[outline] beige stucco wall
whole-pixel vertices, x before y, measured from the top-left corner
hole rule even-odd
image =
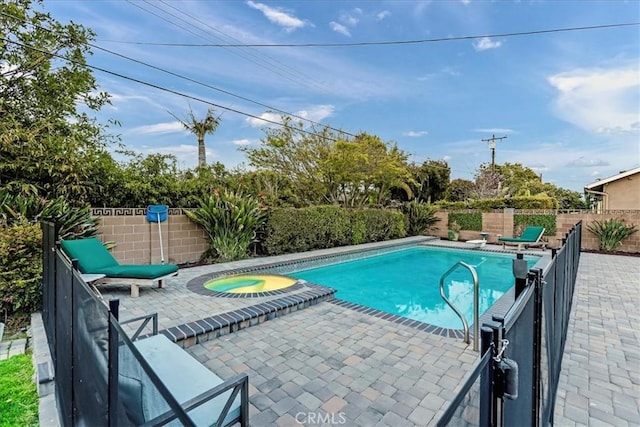
[[[608,194],[605,209],[614,210],[635,210],[640,209],[640,173],[639,173],[603,185],[604,192]]]

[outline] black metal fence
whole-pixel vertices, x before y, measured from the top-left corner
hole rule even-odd
[[[482,341],[481,358],[476,364],[474,370],[438,422],[438,426],[453,425],[506,426],[515,425],[545,426],[552,425],[557,391],[580,255],[582,224],[581,220],[567,233],[559,250],[553,250],[550,264],[543,269],[533,269],[529,271],[523,288],[516,287],[516,300],[504,317],[496,317],[482,326]]]
[[[120,325],[117,313],[117,300],[106,303],[85,283],[77,269],[57,248],[57,236],[55,224],[43,222],[43,321],[48,340],[56,377],[56,396],[62,426],[102,426],[161,425],[176,421],[186,426],[195,425],[181,406],[157,376]],[[232,400],[240,392],[247,393],[248,385],[245,377],[233,384]],[[202,395],[188,402],[190,409],[213,397]],[[153,402],[154,412],[161,414],[150,420],[144,402]],[[134,339],[149,322],[145,321],[133,335]],[[150,315],[131,320],[145,320],[156,315]],[[248,412],[247,407],[242,409],[245,417]],[[158,332],[156,320],[153,333]]]

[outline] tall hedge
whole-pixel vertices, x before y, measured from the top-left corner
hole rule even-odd
[[[461,230],[482,231],[482,212],[453,212],[448,214],[448,225],[451,229],[451,225],[454,221],[459,225]]]
[[[477,209],[483,211],[491,211],[497,209],[511,208],[516,209],[558,209],[558,204],[557,200],[545,195],[538,195],[534,196],[523,196],[515,197],[493,198],[482,199],[465,202],[457,202],[441,201],[436,204],[442,209],[457,210],[470,209]]]
[[[3,317],[15,313],[28,314],[40,310],[42,298],[41,284],[42,276],[42,235],[39,225],[21,222],[6,226],[0,225],[0,313]]]
[[[391,210],[373,209],[350,210],[337,206],[314,206],[303,208],[274,208],[270,210],[265,229],[265,239],[262,244],[262,248],[267,255],[274,255],[298,252],[370,242],[387,240],[404,237],[406,233],[404,215],[400,212]]]
[[[541,226],[545,228],[544,236],[555,236],[557,228],[556,223],[557,216],[553,214],[514,214],[514,235],[518,234],[528,226]]]

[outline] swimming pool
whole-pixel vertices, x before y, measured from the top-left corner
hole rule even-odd
[[[439,295],[439,278],[458,261],[463,261],[475,268],[479,278],[479,296],[480,314],[482,314],[513,286],[512,261],[516,255],[466,250],[426,247],[415,247],[394,252],[315,268],[286,272],[287,276],[337,289],[336,297],[343,300],[445,328],[461,329],[461,321]],[[445,292],[449,298],[465,315],[469,323],[473,324],[473,282],[469,271],[461,268],[449,276],[445,282]],[[525,256],[530,269],[538,261],[539,257]]]

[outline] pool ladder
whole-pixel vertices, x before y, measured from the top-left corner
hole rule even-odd
[[[479,336],[479,282],[477,273],[474,267],[462,261],[459,261],[440,277],[440,294],[444,301],[449,305],[462,321],[463,325],[464,338],[464,342],[468,344],[470,343],[469,330],[469,325],[463,313],[456,307],[452,303],[446,296],[444,290],[444,284],[445,278],[451,274],[456,269],[461,266],[469,270],[472,276],[474,289],[473,304],[473,325],[474,329],[473,334],[473,350],[478,352],[479,348],[478,344]]]

